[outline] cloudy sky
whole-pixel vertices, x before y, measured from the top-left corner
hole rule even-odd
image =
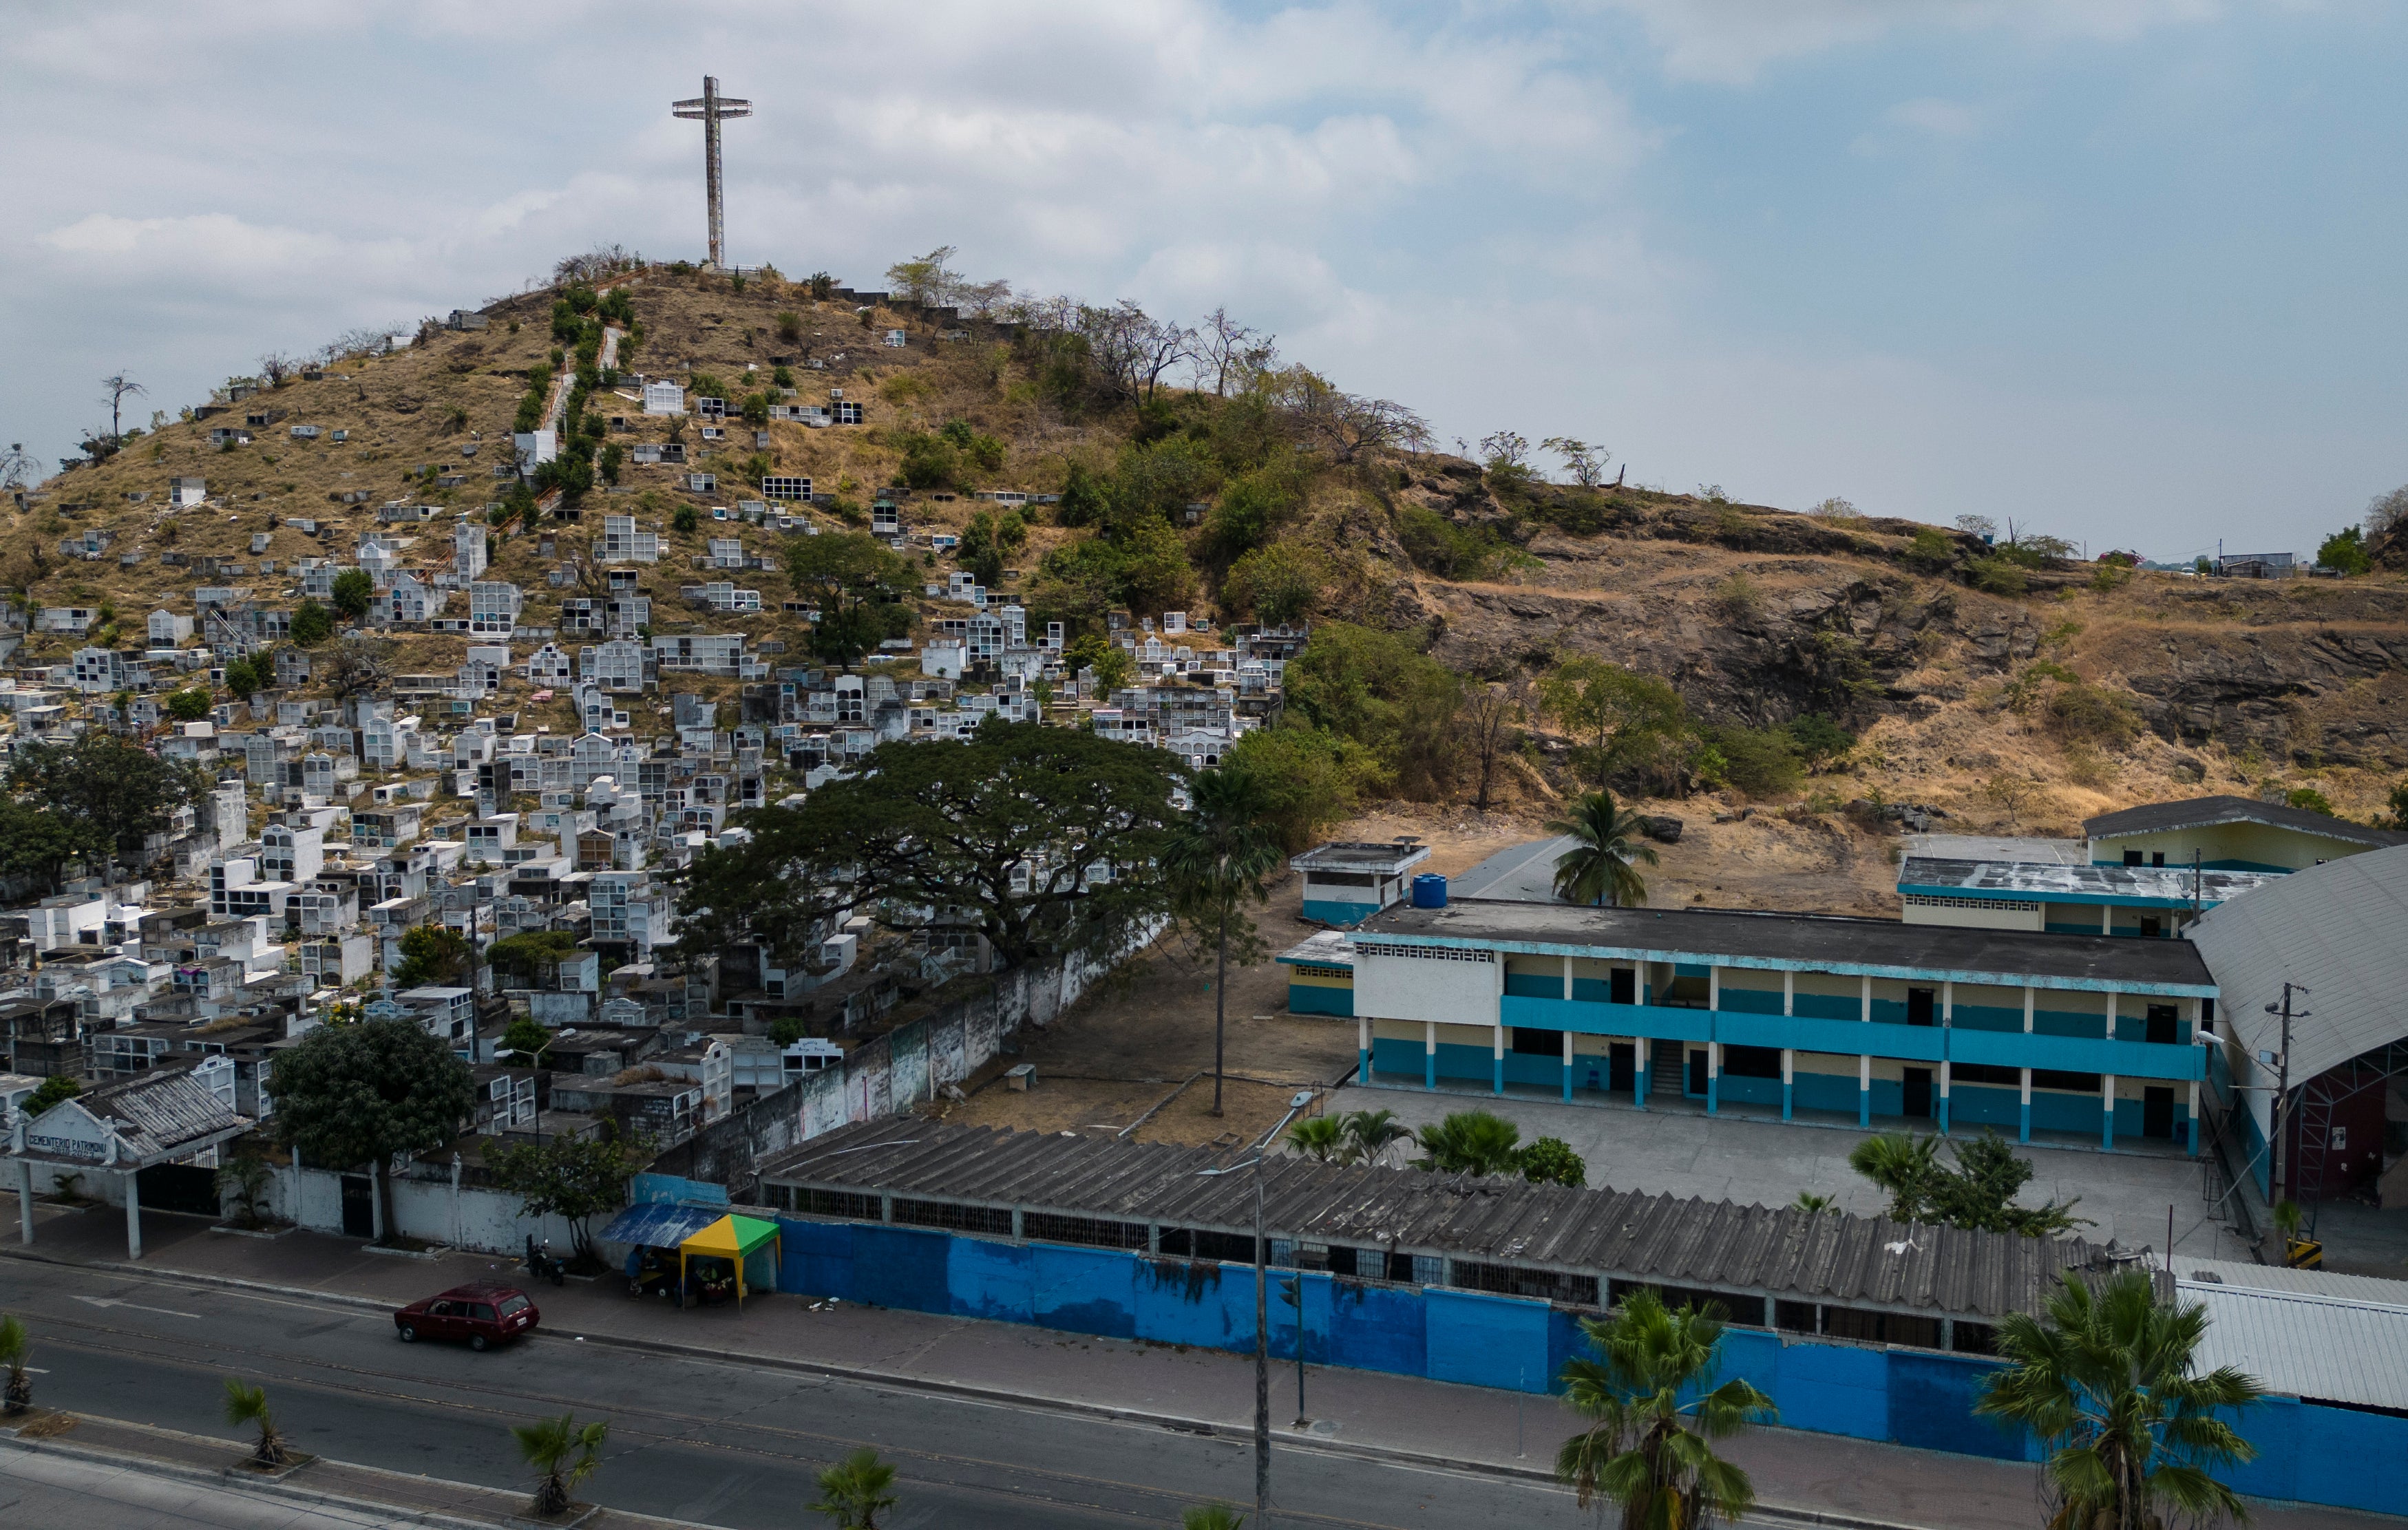
[[[895,259],[952,243],[970,275],[1191,316],[1223,303],[1347,388],[1412,404],[1450,440],[1506,428],[1603,441],[1638,481],[1797,507],[1837,493],[1871,511],[1944,522],[1971,511],[2167,558],[2229,544],[2305,550],[2408,476],[2408,287],[2401,279],[2408,7],[2378,0],[1643,0],[1300,7],[1141,3],[676,6],[572,0],[255,0],[169,6],[15,0],[0,69],[0,131],[14,147],[0,254],[0,435],[56,459],[97,419],[96,379],[127,368],[171,411],[261,354],[510,293],[563,254],[611,241],[663,258],[703,253],[699,128],[667,114],[710,71],[758,112],[726,130],[729,257],[872,283]]]

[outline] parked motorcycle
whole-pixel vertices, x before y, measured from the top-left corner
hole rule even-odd
[[[547,1279],[556,1287],[565,1286],[566,1269],[565,1262],[550,1254],[548,1238],[539,1245],[532,1235],[527,1235],[524,1263],[531,1279]]]

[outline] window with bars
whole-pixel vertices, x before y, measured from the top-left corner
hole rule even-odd
[[[1610,1282],[1610,1295],[1616,1306],[1641,1289],[1654,1289],[1666,1307],[1676,1310],[1685,1306],[1704,1313],[1710,1307],[1719,1308],[1727,1323],[1742,1326],[1764,1327],[1766,1303],[1763,1297],[1699,1288],[1688,1288],[1641,1281],[1614,1280]]]
[[[1049,1213],[1025,1212],[1022,1219],[1023,1237],[1028,1239],[1112,1249],[1146,1249],[1149,1243],[1148,1224]]]
[[[1250,1237],[1201,1229],[1164,1227],[1161,1234],[1160,1251],[1167,1254],[1207,1260],[1251,1264],[1255,1258],[1254,1240]]]
[[[1454,1284],[1462,1288],[1515,1295],[1540,1297],[1555,1303],[1593,1308],[1598,1306],[1599,1283],[1597,1277],[1534,1268],[1457,1260],[1453,1261]]]
[[[881,1198],[878,1194],[811,1189],[793,1189],[791,1193],[790,1208],[806,1214],[862,1221],[882,1221]]]
[[[892,1204],[893,1221],[896,1223],[973,1233],[1010,1235],[1013,1216],[1009,1208],[982,1207],[944,1202],[896,1197]]]

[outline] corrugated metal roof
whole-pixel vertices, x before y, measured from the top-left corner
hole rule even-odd
[[[2344,1274],[2319,1269],[2301,1269],[2243,1262],[2184,1258],[2174,1261],[2173,1273],[2180,1280],[2241,1288],[2303,1294],[2408,1308],[2408,1281]]]
[[[2281,1021],[2264,1012],[2265,1004],[2279,1001],[2286,979],[2314,991],[2293,1008],[2312,1011],[2309,1019],[2294,1022],[2289,1077],[2296,1085],[2363,1052],[2408,1035],[2408,844],[2339,859],[2291,875],[2254,894],[2209,910],[2190,926],[2187,943],[2197,948],[2220,987],[2219,1017],[2250,1056],[2281,1047]]]
[[[2375,829],[2309,810],[2228,794],[2220,794],[2170,803],[2150,804],[2095,817],[2085,822],[2085,832],[2091,839],[2204,827],[2231,822],[2253,822],[2363,845],[2385,847],[2408,844],[2408,835]]]
[[[1390,1168],[1326,1165],[1297,1156],[1273,1156],[1264,1162],[1266,1224],[1277,1238],[1462,1258],[1627,1280],[1988,1319],[2012,1311],[2036,1311],[2062,1270],[2089,1267],[2100,1251],[2082,1240],[2039,1239],[1794,1209]],[[1242,1150],[1124,1142],[1113,1138],[892,1121],[842,1127],[770,1158],[759,1171],[764,1183],[1005,1207],[1252,1236],[1253,1175],[1203,1173],[1247,1162]]]
[[[2196,951],[2185,941],[1903,923],[1899,921],[1827,915],[1726,910],[1617,908],[1462,899],[1444,908],[1391,908],[1366,920],[1353,936],[1359,955],[1387,937],[1504,948],[1549,948],[1631,959],[1700,961],[1901,977],[1945,974],[1974,981],[2211,994],[2212,978]]]
[[[597,1237],[604,1241],[660,1248],[675,1248],[694,1234],[727,1214],[725,1208],[700,1208],[661,1204],[634,1206],[619,1213]]]
[[[2408,1408],[2408,1308],[2295,1293],[2255,1290],[2182,1279],[2176,1282],[2180,1298],[2205,1307],[2210,1322],[2197,1360],[2201,1370],[2230,1364],[2255,1378],[2269,1393],[2382,1408]]]
[[[86,1108],[96,1117],[114,1118],[120,1137],[138,1155],[148,1157],[247,1123],[230,1105],[183,1069],[100,1089],[81,1098]]]

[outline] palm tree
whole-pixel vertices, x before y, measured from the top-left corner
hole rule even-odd
[[[1521,1151],[1515,1124],[1484,1109],[1452,1113],[1436,1125],[1424,1128],[1418,1137],[1426,1155],[1418,1166],[1431,1170],[1484,1176],[1519,1173]]]
[[[1800,1191],[1793,1204],[1793,1208],[1812,1214],[1829,1212],[1836,1213],[1838,1209],[1835,1197],[1810,1192]]]
[[[1346,1141],[1344,1158],[1346,1162],[1377,1164],[1390,1146],[1399,1141],[1415,1141],[1414,1133],[1396,1120],[1393,1111],[1383,1108],[1351,1111],[1340,1118]]]
[[[1340,1156],[1345,1144],[1343,1126],[1340,1118],[1324,1115],[1297,1121],[1285,1134],[1288,1142],[1301,1153],[1324,1163],[1328,1163]]]
[[[1246,901],[1260,903],[1268,895],[1265,880],[1280,863],[1279,848],[1266,822],[1267,797],[1254,777],[1233,766],[1201,771],[1189,785],[1191,806],[1162,857],[1163,867],[1172,879],[1175,903],[1181,914],[1211,932],[1216,947],[1213,1117],[1223,1114],[1226,979],[1233,922],[1249,930],[1240,906]]]
[[[579,1424],[571,1412],[533,1424],[511,1427],[522,1458],[541,1474],[531,1509],[538,1517],[563,1515],[569,1509],[574,1489],[600,1466],[600,1451],[608,1436],[608,1423],[598,1421]]]
[[[818,1474],[819,1501],[810,1506],[811,1511],[831,1517],[839,1530],[877,1530],[875,1515],[896,1505],[898,1497],[892,1490],[896,1475],[896,1467],[881,1460],[874,1449],[864,1448]]]
[[[32,1406],[32,1388],[26,1361],[29,1351],[27,1332],[22,1321],[12,1314],[0,1314],[0,1365],[6,1367],[5,1387],[0,1387],[0,1411],[9,1415],[21,1414]]]
[[[1907,1223],[1924,1219],[1930,1178],[1938,1168],[1936,1156],[1940,1139],[1936,1136],[1915,1137],[1901,1133],[1884,1133],[1860,1140],[1849,1153],[1850,1167],[1890,1195],[1889,1218]]]
[[[1215,1503],[1186,1509],[1182,1516],[1182,1530],[1241,1530],[1246,1519],[1226,1504]]]
[[[1655,866],[1659,859],[1656,850],[1638,841],[1644,829],[1638,814],[1618,808],[1611,794],[1601,789],[1581,796],[1568,818],[1548,822],[1549,831],[1573,838],[1574,845],[1556,859],[1554,893],[1570,903],[1598,906],[1635,906],[1646,903],[1646,885],[1635,866],[1639,862]]]
[[[1706,1530],[1719,1521],[1735,1521],[1752,1506],[1755,1493],[1745,1471],[1718,1456],[1710,1442],[1774,1417],[1770,1399],[1748,1382],[1735,1378],[1705,1391],[1715,1371],[1723,1324],[1719,1308],[1669,1310],[1656,1293],[1643,1289],[1626,1298],[1610,1317],[1581,1324],[1598,1359],[1573,1359],[1564,1367],[1565,1401],[1593,1423],[1565,1441],[1557,1455],[1556,1475],[1572,1485],[1582,1509],[1601,1498],[1620,1504],[1622,1530]]]
[[[2161,1530],[2169,1514],[2195,1522],[2247,1519],[2241,1499],[2209,1472],[2254,1460],[2257,1451],[2217,1414],[2247,1406],[2262,1394],[2258,1381],[2232,1366],[2194,1375],[2196,1355],[2208,1322],[2204,1308],[2160,1302],[2146,1269],[2113,1276],[2096,1292],[2069,1274],[2045,1306],[2045,1320],[2012,1313],[1998,1326],[1997,1352],[2008,1365],[1989,1377],[1975,1411],[2022,1423],[2048,1447],[2042,1478],[2053,1507],[2049,1530]]]
[[[229,1377],[224,1380],[225,1396],[222,1409],[227,1423],[234,1425],[256,1425],[260,1436],[251,1459],[262,1466],[280,1466],[289,1463],[290,1455],[270,1409],[264,1388]]]

